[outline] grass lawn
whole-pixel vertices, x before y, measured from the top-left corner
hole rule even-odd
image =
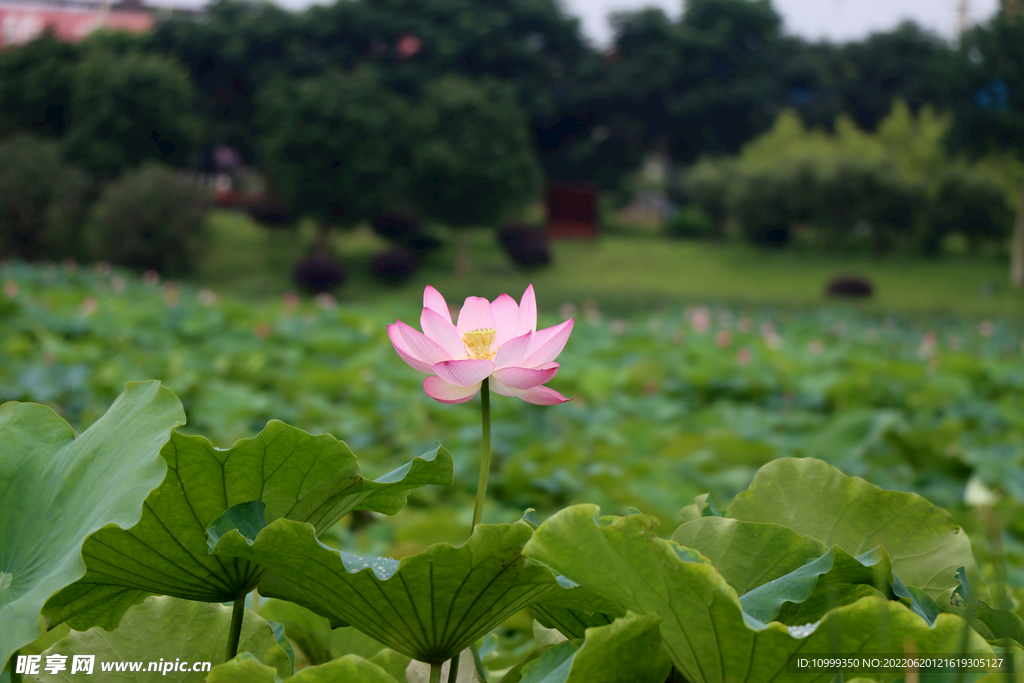
[[[661,306],[696,303],[725,303],[756,306],[810,307],[825,303],[824,284],[836,274],[859,274],[867,277],[877,286],[874,300],[856,305],[862,309],[924,313],[1017,316],[1024,314],[1024,295],[1007,287],[1007,265],[993,258],[959,256],[933,260],[905,256],[829,255],[785,251],[769,252],[738,244],[717,244],[666,240],[650,234],[606,235],[594,242],[559,241],[553,245],[555,264],[530,274],[517,270],[502,253],[490,231],[474,231],[473,272],[464,279],[452,275],[453,248],[446,248],[426,261],[410,282],[397,287],[381,285],[367,272],[370,259],[389,245],[365,228],[336,236],[335,249],[349,270],[349,280],[336,293],[340,300],[376,303],[417,300],[425,284],[433,284],[453,303],[471,294],[492,298],[503,291],[518,296],[530,281],[536,286],[540,307],[550,310],[568,302],[578,306],[591,299],[603,310],[621,315]],[[238,213],[216,212],[211,215],[211,247],[195,276],[196,283],[219,292],[253,299],[276,296],[292,289],[290,270],[313,240],[312,226],[306,225],[296,232],[265,230]],[[452,234],[438,229],[437,234],[452,244]]]

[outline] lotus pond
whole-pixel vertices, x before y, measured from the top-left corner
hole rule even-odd
[[[481,439],[479,401],[450,406],[432,401],[387,339],[387,324],[419,317],[419,300],[398,311],[289,297],[259,305],[113,270],[0,266],[0,401],[17,401],[1,408],[0,657],[94,654],[98,660],[210,660],[211,672],[168,674],[179,681],[454,681],[442,663],[457,659],[459,681],[558,682],[833,680],[831,670],[795,670],[794,655],[971,654],[1019,661],[1024,632],[1024,326],[1019,320],[889,316],[840,307],[804,311],[696,306],[610,318],[597,309],[540,311],[541,327],[577,319],[550,386],[573,401],[541,407],[497,395],[491,401],[493,458],[482,523],[470,534]],[[846,671],[846,680],[1010,680],[1007,674],[878,666]],[[12,666],[3,680],[90,680],[81,672],[19,673]],[[154,673],[97,673],[97,680],[148,681]]]

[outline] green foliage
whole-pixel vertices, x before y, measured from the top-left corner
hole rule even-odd
[[[283,600],[271,599],[262,599],[259,612],[266,618],[284,625],[288,637],[302,652],[312,665],[322,664],[349,654],[354,654],[368,659],[381,653],[385,649],[382,644],[352,627],[331,628],[329,620],[295,603]],[[394,655],[403,657],[392,651],[387,650]],[[408,657],[404,663],[408,665]]]
[[[0,140],[19,130],[45,136],[61,136],[69,124],[73,72],[81,50],[77,46],[55,38],[50,32],[45,32],[42,36],[23,45],[7,46],[0,53]]]
[[[174,61],[160,56],[133,51],[118,53],[101,44],[86,51],[75,65],[71,85],[71,123],[64,141],[66,156],[101,176],[114,177],[149,160],[181,167],[189,161],[192,145],[197,141],[200,125],[192,110],[193,89],[187,73]]]
[[[671,539],[682,545],[696,549],[707,557],[740,596],[752,589],[772,582],[807,564],[826,552],[825,546],[811,537],[802,535],[787,527],[778,524],[746,522],[714,516],[709,516],[689,521],[677,528]]]
[[[73,631],[42,654],[65,655],[70,663],[72,655],[86,654],[95,655],[97,662],[144,661],[144,669],[139,672],[102,672],[103,680],[121,683],[142,683],[158,675],[145,670],[149,662],[174,664],[179,660],[190,666],[197,662],[211,662],[214,666],[223,662],[231,618],[231,608],[220,605],[186,601],[168,597],[151,597],[127,611],[117,627],[109,631],[97,628],[86,631]],[[287,654],[277,643],[268,623],[248,610],[244,614],[239,645],[240,652],[249,653],[282,677],[288,677],[292,668]],[[206,672],[174,672],[174,679],[183,683],[196,683],[207,680]],[[71,674],[70,665],[65,671],[38,679],[49,681],[75,681],[81,676]],[[101,673],[96,663],[94,675]],[[160,675],[169,675],[161,670]]]
[[[696,309],[617,324],[583,323],[563,355],[563,381],[576,400],[559,413],[495,399],[495,499],[485,512],[493,520],[527,501],[540,501],[545,522],[481,523],[461,547],[433,539],[465,540],[469,527],[445,503],[463,493],[474,463],[467,457],[452,461],[440,447],[376,480],[364,479],[346,445],[278,422],[225,450],[203,438],[170,431],[178,403],[168,404],[151,458],[126,456],[138,467],[153,464],[158,447],[167,469],[161,482],[118,461],[116,437],[155,427],[147,415],[118,419],[108,442],[97,444],[120,404],[71,444],[69,428],[42,406],[14,405],[25,416],[10,443],[34,444],[23,459],[16,449],[0,452],[18,490],[42,490],[23,478],[52,460],[37,456],[51,447],[95,449],[104,467],[96,481],[75,479],[90,503],[114,490],[133,499],[138,515],[126,523],[86,528],[70,555],[86,569],[55,585],[22,614],[6,606],[4,627],[22,630],[9,642],[30,652],[97,652],[144,662],[188,656],[221,663],[228,608],[198,603],[242,597],[257,581],[270,626],[250,615],[241,637],[244,653],[212,670],[207,681],[284,679],[293,665],[282,646],[289,635],[313,665],[294,674],[294,680],[400,681],[411,656],[436,665],[461,651],[466,671],[476,663],[466,648],[480,641],[481,667],[513,681],[630,681],[664,683],[668,663],[690,681],[828,680],[829,672],[788,672],[791,653],[991,653],[994,645],[1016,648],[1024,636],[1019,565],[1024,478],[1018,439],[1020,326],[989,322],[956,353],[905,321],[796,315],[737,319],[733,312]],[[3,276],[17,273],[18,294],[6,285],[4,354],[36,353],[24,336],[48,331],[54,373],[101,334],[134,335],[117,358],[138,371],[196,378],[184,392],[197,424],[221,432],[250,426],[255,403],[241,404],[249,422],[230,417],[231,402],[261,393],[272,410],[347,427],[380,465],[434,431],[452,435],[462,454],[478,439],[473,411],[423,407],[418,378],[394,362],[375,314],[346,308],[272,311],[235,302],[195,301],[190,290],[167,290],[115,280],[118,275],[7,266]],[[599,516],[597,505],[560,505],[587,498],[617,509],[639,504],[669,520],[695,490],[704,492],[685,508],[672,540],[659,539],[652,515]],[[43,612],[80,628],[96,622],[115,630],[69,631],[31,644],[42,599],[56,590]],[[83,384],[117,380],[111,365],[89,361],[95,372],[65,395],[49,395],[71,411],[91,400]],[[50,379],[20,362],[0,375],[0,389],[46,390]],[[460,486],[453,492],[419,490],[393,523],[353,512],[397,513],[414,486],[449,483],[454,473]],[[573,640],[559,644],[557,634],[524,635],[525,608]],[[208,365],[158,340],[180,335],[188,352],[231,354]],[[66,301],[77,307],[87,282],[103,297],[69,322]],[[976,530],[974,548],[937,501],[949,505]],[[192,603],[142,598],[151,592],[187,597]],[[112,335],[96,347],[104,357],[118,344]],[[981,527],[966,510],[977,505],[987,521]],[[986,549],[986,531],[1003,542]],[[843,472],[863,473],[885,489]],[[250,340],[247,329],[270,316]]]
[[[399,562],[390,558],[364,557],[331,549],[318,542],[312,526],[281,519],[264,528],[253,540],[234,531],[222,537],[214,550],[220,558],[248,559],[270,570],[258,587],[263,595],[293,601],[328,618],[333,627],[351,625],[397,651],[425,663],[442,664],[523,608],[557,588],[555,576],[548,570],[528,562],[520,553],[533,532],[528,524],[478,525],[467,542],[458,548],[439,543]]]
[[[892,557],[893,569],[907,585],[913,585],[936,597],[954,588],[956,568],[966,566],[971,577],[978,577],[969,541],[965,534],[951,523],[949,514],[916,494],[888,491],[858,478],[845,476],[837,469],[821,461],[810,459],[786,459],[774,461],[761,468],[748,489],[736,497],[727,512],[729,517],[752,522],[780,524],[819,541],[827,546],[838,545],[852,555],[859,555],[877,546],[889,549]],[[821,493],[817,499],[803,495],[807,489]]]
[[[365,480],[349,447],[328,435],[313,436],[278,422],[271,422],[258,436],[236,443],[231,449],[215,449],[207,439],[175,434],[161,454],[167,463],[168,475],[149,499],[139,523],[129,529],[106,528],[91,536],[81,550],[88,571],[83,578],[50,598],[44,612],[51,626],[65,621],[78,630],[97,625],[113,629],[129,606],[154,593],[192,600],[214,602],[229,601],[252,590],[263,576],[264,567],[248,562],[225,563],[210,554],[207,539],[225,535],[246,513],[257,513],[263,523],[287,517],[312,524],[322,533],[354,508],[393,514],[403,506],[409,489],[426,484],[443,484],[450,480],[451,457],[439,447],[376,481]]]
[[[965,236],[971,249],[976,250],[979,244],[986,240],[995,240],[999,243],[1004,243],[1011,233],[1014,217],[1014,212],[1007,197],[1010,183],[1003,177],[982,165],[970,166],[962,164],[949,167],[942,176],[935,199],[931,206],[931,229],[926,239],[925,249],[930,252],[937,252],[945,235],[958,232]]]
[[[157,382],[130,383],[108,411],[76,440],[73,428],[51,410],[38,404],[5,403],[0,408],[0,431],[4,445],[0,462],[0,483],[3,487],[0,556],[0,585],[0,660],[5,662],[16,649],[33,641],[39,633],[37,618],[42,605],[50,595],[79,579],[85,572],[80,549],[88,536],[101,528],[131,527],[141,517],[144,498],[163,477],[166,469],[158,454],[173,428],[185,421],[178,398]]]
[[[1001,12],[988,24],[974,27],[959,43],[954,83],[956,123],[953,139],[958,148],[982,155],[996,151],[1013,154],[1019,159],[1024,151],[1024,93],[1019,85],[1024,79],[1024,24],[1020,17]]]
[[[65,162],[56,143],[25,134],[18,134],[0,143],[0,253],[28,260],[58,260],[65,257],[83,257],[83,246],[79,227],[85,216],[91,192],[90,179],[80,169]]]
[[[740,597],[709,562],[696,551],[656,537],[654,520],[643,515],[599,518],[597,506],[580,504],[558,512],[541,525],[523,552],[635,613],[660,616],[663,644],[677,669],[691,681],[772,681],[786,670],[789,655],[795,651],[852,654],[900,652],[908,639],[914,641],[917,652],[992,652],[983,639],[972,631],[963,637],[961,619],[941,614],[933,626],[899,602],[866,596],[849,605],[831,606],[821,621],[791,628],[775,621],[765,625],[744,611]],[[791,680],[817,680],[829,672],[788,673]],[[790,493],[811,499],[806,490]],[[826,510],[826,522],[832,518]]]
[[[189,178],[168,167],[156,164],[147,164],[107,184],[91,209],[85,235],[88,252],[94,259],[107,261],[137,270],[153,269],[168,276],[188,273],[194,267],[196,258],[204,246],[205,218],[209,199],[206,191]]]
[[[577,585],[566,586],[560,582],[564,590],[557,591],[539,600],[531,606],[531,610],[539,623],[548,628],[556,629],[568,638],[577,639],[584,638],[587,629],[609,625],[618,617],[625,613],[619,606],[603,598],[599,595]]]
[[[953,120],[924,107],[915,117],[904,103],[897,102],[874,134],[867,134],[843,116],[836,121],[834,133],[806,129],[794,111],[781,113],[771,131],[746,146],[737,158],[729,160],[705,160],[693,167],[686,184],[697,205],[721,222],[730,216],[741,224],[744,234],[757,243],[768,229],[814,231],[819,243],[849,247],[865,241],[857,232],[867,227],[868,244],[878,253],[900,245],[936,254],[946,233],[963,232],[974,245],[984,239],[1005,240],[1010,220],[1011,184],[986,165],[951,161],[943,143]]]
[[[770,3],[759,0],[703,0],[687,3],[679,21],[674,23],[660,10],[650,9],[619,13],[613,17],[615,58],[606,81],[616,104],[605,105],[614,112],[609,118],[612,122],[628,116],[636,120],[640,129],[639,140],[622,140],[647,149],[657,142],[665,143],[673,159],[689,163],[702,154],[734,153],[753,136],[771,127],[766,102],[783,102],[784,87],[777,75],[782,69],[781,17]]]
[[[665,233],[672,237],[690,239],[704,239],[713,235],[715,231],[714,223],[705,211],[695,206],[689,205],[678,210],[665,226]]]
[[[262,132],[260,139],[260,161],[274,187],[300,214],[313,217],[322,223],[350,226],[374,216],[384,207],[386,187],[397,171],[397,141],[403,138],[408,113],[402,100],[388,90],[374,71],[363,69],[353,73],[329,71],[315,77],[297,80],[277,79],[260,91],[257,100],[257,119]]]
[[[671,667],[662,647],[658,626],[661,619],[653,615],[640,616],[630,613],[608,625],[588,629],[583,641],[566,641],[547,650],[538,658],[529,662],[513,676],[506,676],[502,683],[628,683],[636,681],[664,681]]]
[[[452,77],[445,77],[427,84],[417,107],[412,132],[410,197],[427,217],[457,227],[492,225],[512,211],[537,198],[540,189],[541,173],[532,149],[524,116],[507,88],[495,82],[476,83]]]
[[[710,490],[721,510],[762,463],[785,454],[820,456],[888,487],[920,491],[972,524],[961,499],[968,478],[1001,492],[1010,512],[1015,495],[1024,495],[1016,429],[1020,422],[1016,378],[1021,328],[1005,320],[971,333],[960,321],[890,319],[854,314],[694,309],[671,312],[614,325],[581,322],[567,350],[560,377],[575,400],[563,412],[526,410],[495,398],[496,503],[486,511],[490,519],[535,502],[548,514],[563,504],[590,499],[616,510],[635,505],[668,519],[697,492]],[[257,306],[230,301],[200,303],[191,289],[180,289],[173,308],[162,299],[168,291],[129,280],[122,292],[109,275],[8,266],[2,278],[14,278],[20,286],[5,320],[3,390],[65,406],[77,424],[95,419],[94,406],[124,373],[167,375],[191,407],[192,423],[224,443],[276,412],[308,427],[351,432],[371,463],[381,469],[420,442],[450,433],[460,453],[472,449],[479,435],[473,412],[423,406],[416,375],[395,364],[380,332],[377,312],[304,305],[293,311],[274,303]],[[703,553],[740,596],[823,556],[834,544],[853,557],[869,549],[778,519],[735,522],[717,517],[705,499],[690,510],[675,540]],[[349,531],[347,522],[319,539],[361,556],[421,551],[430,541],[464,538],[467,522],[452,524],[450,508],[424,509],[425,504],[460,500],[472,477],[466,457],[456,460],[456,490],[416,497],[414,506],[391,521]],[[555,603],[556,592],[536,604],[538,618],[576,638],[624,613],[624,608],[586,585],[563,592],[585,591],[583,601]],[[1007,522],[1008,595],[1019,597],[1019,522]],[[965,546],[922,551],[936,578],[951,577]],[[893,548],[919,541],[898,535],[890,524],[891,538],[881,540],[907,586],[933,590],[901,569]],[[865,503],[864,525],[881,526],[874,510],[897,509],[894,492]],[[821,511],[797,494],[776,507],[801,511],[798,522],[814,521]],[[788,489],[828,490],[827,500],[847,500],[841,489],[794,479]],[[992,564],[984,552],[984,531],[974,532],[981,571],[992,585]],[[953,537],[948,518],[919,525],[937,538]],[[86,296],[98,297],[97,309],[87,316],[76,310]],[[858,545],[869,535],[853,525],[843,532]],[[929,328],[937,333],[937,348],[927,352],[922,337]],[[39,347],[55,349],[51,366],[37,361]],[[728,348],[715,344],[716,333],[727,329],[732,337]],[[264,339],[251,332],[261,322],[270,329]],[[749,348],[751,360],[740,362],[738,348]],[[710,318],[708,332],[698,332],[703,314]],[[737,501],[726,512],[735,518],[743,507]],[[874,587],[848,582],[850,592]],[[815,591],[799,605],[811,610]],[[993,610],[1013,607],[992,599]],[[206,551],[205,536],[193,552]],[[828,585],[826,572],[815,586]]]

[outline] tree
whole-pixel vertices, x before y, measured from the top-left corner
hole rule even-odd
[[[946,41],[911,21],[906,21],[891,31],[872,34],[862,41],[848,43],[841,48],[835,65],[842,110],[852,116],[860,127],[872,131],[889,112],[895,100],[903,101],[914,111],[926,104],[946,108],[949,104],[949,84],[946,73],[952,52]]]
[[[300,17],[315,59],[347,69],[371,62],[393,90],[416,98],[426,84],[445,75],[457,75],[472,81],[491,79],[507,84],[527,117],[538,156],[547,176],[563,180],[588,180],[611,186],[640,161],[623,154],[626,140],[621,136],[633,133],[635,126],[621,124],[622,116],[610,122],[606,94],[607,63],[603,56],[588,46],[581,33],[579,20],[564,13],[556,0],[348,0],[310,8]]]
[[[1019,163],[1024,161],[1024,18],[1012,2],[1005,2],[1002,14],[998,15],[986,26],[979,27],[962,37],[959,55],[959,76],[954,93],[958,105],[956,123],[952,138],[962,148],[979,155],[1013,156]],[[1015,288],[1024,288],[1024,176],[1022,176],[1020,194],[1011,243],[1010,281]]]
[[[155,161],[175,166],[183,166],[189,161],[192,148],[198,137],[199,123],[192,109],[193,90],[187,75],[178,64],[164,57],[133,51],[120,54],[103,47],[88,51],[74,69],[72,80],[71,121],[64,143],[66,155],[101,176],[112,177],[147,161]]]
[[[457,77],[444,77],[427,85],[418,104],[412,139],[410,196],[427,217],[461,230],[471,227],[489,226],[537,197],[542,177],[532,146],[525,118],[508,88],[496,82],[473,83]],[[463,232],[455,272],[465,274],[469,268],[469,241]]]
[[[330,225],[352,226],[375,216],[382,210],[387,183],[395,176],[403,121],[407,118],[404,102],[383,85],[377,73],[368,68],[349,74],[331,70],[319,76],[300,80],[277,79],[257,95],[258,148],[260,161],[272,186],[299,214],[316,218],[320,227],[318,249],[327,253]]]
[[[90,212],[85,241],[92,257],[139,270],[154,269],[165,275],[181,276],[192,271],[202,250],[205,233],[205,213],[210,201],[207,191],[167,166],[150,162],[107,184]]]
[[[84,218],[91,192],[90,179],[79,169],[64,162],[58,142],[19,132],[0,144],[0,254],[30,260],[57,260],[64,257],[83,257],[80,225]]]
[[[23,45],[10,47],[0,50],[0,139],[18,130],[28,131],[38,135],[58,137],[64,133],[68,123],[71,96],[73,68],[79,54],[78,47],[56,39],[49,31],[40,37]]]
[[[636,157],[658,147],[676,162],[691,163],[703,154],[733,153],[755,135],[769,128],[776,113],[782,108],[784,92],[779,81],[784,43],[781,31],[781,18],[767,0],[690,0],[678,22],[671,21],[661,10],[649,9],[613,15],[615,35],[606,97],[610,120],[627,116],[639,122],[642,131],[631,139],[639,142]]]
[[[197,108],[205,122],[202,140],[208,156],[214,145],[228,145],[239,150],[248,163],[256,159],[256,93],[278,77],[309,77],[317,74],[330,65],[324,59],[316,60],[308,39],[301,29],[299,16],[270,3],[257,0],[216,0],[204,8],[201,18],[174,15],[158,23],[148,38],[148,49],[176,60],[185,68],[196,88]]]
[[[392,91],[416,98],[425,84],[443,75],[456,74],[472,80],[489,78],[509,83],[535,131],[535,144],[547,169],[557,177],[590,176],[591,132],[601,125],[597,92],[603,85],[604,60],[585,43],[578,20],[565,14],[555,0],[340,0],[327,5],[315,5],[300,13],[290,13],[260,0],[218,0],[205,9],[201,21],[176,16],[157,25],[150,43],[152,49],[179,59],[190,72],[200,94],[200,108],[209,123],[206,144],[228,144],[241,150],[248,161],[255,158],[255,94],[276,77],[312,77],[330,68],[351,71],[364,66],[373,67]],[[602,165],[606,175],[619,163],[617,157]],[[566,117],[572,117],[572,126],[558,126]]]
[[[669,148],[675,159],[688,161],[703,153],[733,153],[755,135],[769,128],[778,110],[781,93],[776,75],[780,63],[781,17],[767,0],[693,0],[687,3],[680,22],[682,34],[681,54],[684,70],[668,104],[675,121]]]

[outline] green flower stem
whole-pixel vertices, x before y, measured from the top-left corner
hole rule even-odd
[[[239,643],[245,607],[245,593],[240,593],[235,599],[233,604],[231,621],[226,653],[226,662],[232,659],[236,656]]]
[[[430,663],[430,670],[429,683],[441,683],[442,664]]]
[[[471,653],[474,659],[475,668],[482,680],[487,680],[487,672],[483,665],[476,642],[475,642],[470,645]]]
[[[481,393],[482,415],[482,450],[479,480],[472,525],[473,529],[481,521],[489,474],[491,450],[491,431],[489,385],[489,378],[485,378],[482,382]]]
[[[448,683],[457,683],[458,671],[459,667],[460,653],[454,656],[450,661],[450,667],[448,677]]]

